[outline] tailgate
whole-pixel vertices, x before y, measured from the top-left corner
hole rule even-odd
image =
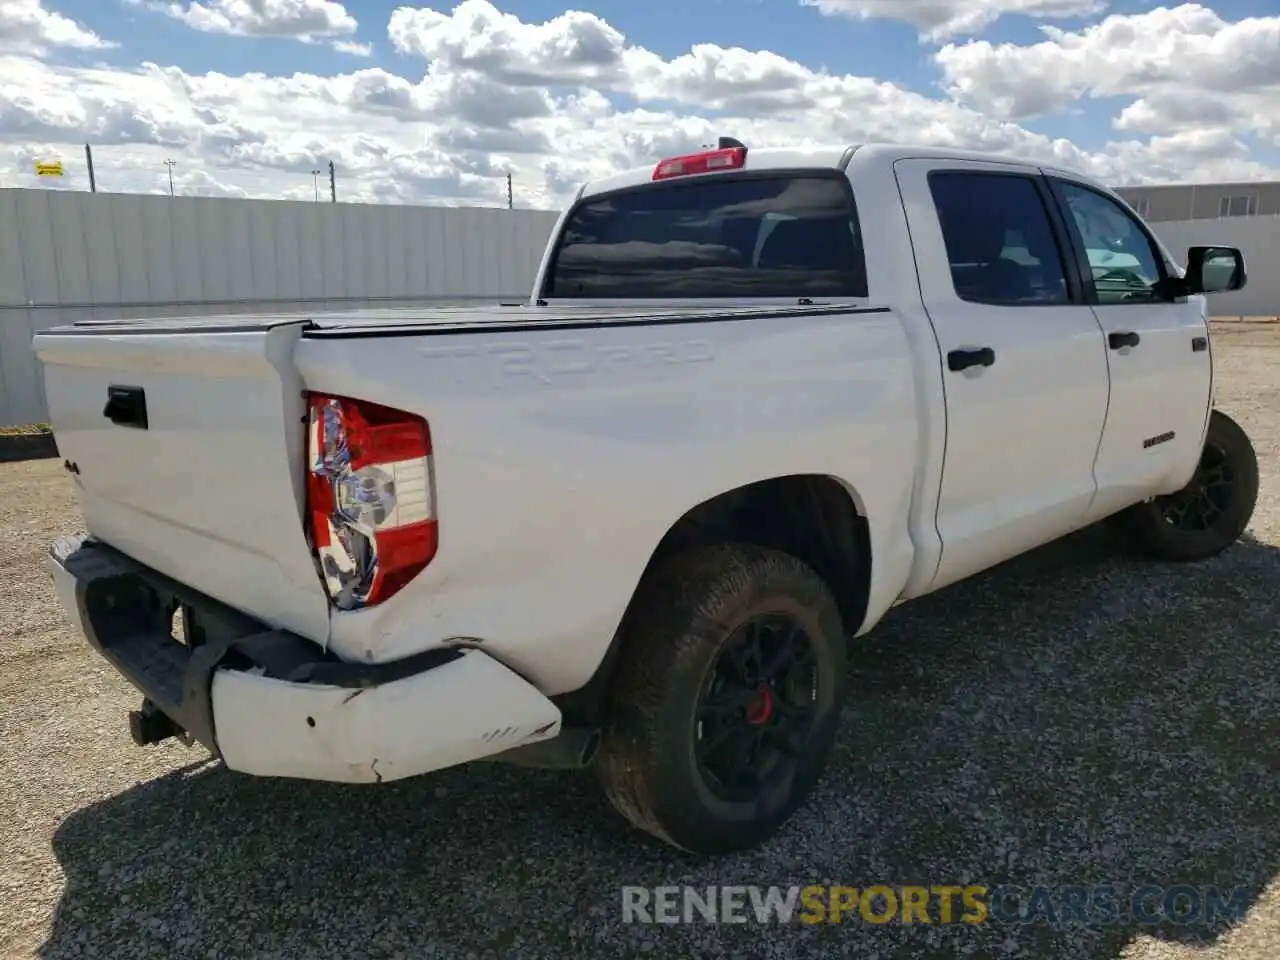
[[[329,604],[304,536],[304,386],[293,365],[293,348],[306,316],[279,317],[226,317],[80,324],[37,333],[33,346],[43,365],[50,420],[61,457],[72,463],[88,532],[140,562],[276,627],[292,630],[320,643],[328,642]]]

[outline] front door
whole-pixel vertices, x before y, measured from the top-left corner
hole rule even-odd
[[[936,521],[943,549],[933,588],[946,585],[1080,527],[1096,491],[1092,467],[1106,416],[1108,388],[1106,350],[1100,327],[1084,296],[1078,272],[1067,267],[1067,234],[1039,169],[1010,164],[924,159],[899,161],[896,170],[915,252],[923,302],[940,346],[946,407],[945,457]]]
[[[1048,179],[1073,235],[1073,245],[1084,276],[1087,295],[1107,339],[1111,400],[1095,469],[1099,492],[1088,514],[1095,520],[1146,497],[1179,489],[1190,479],[1199,459],[1210,401],[1212,369],[1203,297],[1171,299],[1163,295],[1160,283],[1173,269],[1145,225],[1120,202],[1093,187],[1056,174]]]

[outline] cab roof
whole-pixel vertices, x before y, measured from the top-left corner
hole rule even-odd
[[[737,169],[752,171],[764,171],[772,169],[843,169],[852,162],[853,166],[888,164],[907,158],[973,161],[1012,164],[1080,178],[1081,172],[1011,155],[946,147],[888,143],[858,144],[820,144],[790,147],[747,148],[744,162]],[[579,199],[646,184],[653,182],[655,167],[670,158],[656,158],[653,163],[620,171],[612,175],[585,183],[580,190]],[[715,176],[714,172],[689,176]]]

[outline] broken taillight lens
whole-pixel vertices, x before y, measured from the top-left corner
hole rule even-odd
[[[438,532],[433,493],[432,448],[428,424],[422,417],[364,401],[309,393],[307,465],[307,512],[311,540],[319,569],[334,606],[346,610],[375,605],[396,593],[428,565],[438,549]]]

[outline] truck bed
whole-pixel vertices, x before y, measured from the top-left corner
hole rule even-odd
[[[84,322],[42,332],[35,337],[59,449],[76,483],[88,533],[136,561],[268,625],[329,646],[340,656],[385,659],[422,649],[422,629],[379,608],[333,613],[307,539],[305,513],[307,391],[353,398],[428,417],[435,449],[434,492],[442,510],[442,552],[398,606],[422,602],[439,636],[485,636],[552,691],[570,690],[584,680],[572,643],[552,662],[535,663],[522,655],[546,640],[498,618],[487,591],[500,588],[514,606],[565,587],[601,597],[601,610],[583,603],[543,629],[585,645],[611,629],[618,589],[577,565],[603,542],[626,544],[629,552],[606,572],[625,579],[638,576],[666,526],[701,499],[734,486],[757,444],[774,445],[798,471],[829,474],[847,446],[908,450],[915,440],[895,430],[900,417],[849,418],[863,404],[910,405],[911,381],[902,329],[887,309],[849,302],[670,305],[666,303],[465,306]],[[617,493],[638,486],[645,494],[619,511]],[[713,464],[691,481],[681,464]],[[556,543],[557,564],[544,563],[547,543]],[[448,585],[448,603],[431,602]]]

